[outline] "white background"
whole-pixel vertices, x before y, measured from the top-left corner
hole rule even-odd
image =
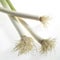
[[[46,55],[42,55],[36,52],[34,54],[33,52],[31,53],[26,54],[18,56],[18,54],[12,51],[12,48],[17,40],[19,40],[20,37],[19,36],[16,30],[6,14],[0,12],[0,60],[25,60],[23,59],[28,60],[33,60],[31,59],[36,60],[60,60],[60,9],[59,4],[60,6],[60,1],[58,0],[11,0],[13,4],[16,8],[18,12],[27,13],[27,14],[31,14],[39,16],[46,15],[52,17],[51,21],[50,19],[48,26],[47,24],[47,27],[44,28],[42,24],[39,22],[35,21],[31,21],[27,19],[25,19],[28,24],[32,27],[35,32],[36,30],[36,33],[40,36],[45,38],[46,37],[50,37],[48,36],[55,38],[56,40],[56,45],[54,50],[48,54]]]

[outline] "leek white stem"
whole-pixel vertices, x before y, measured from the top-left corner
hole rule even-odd
[[[40,19],[40,17],[32,15],[21,13],[15,11],[11,11],[0,7],[0,11],[11,15],[11,16],[15,16],[25,18],[38,20]]]

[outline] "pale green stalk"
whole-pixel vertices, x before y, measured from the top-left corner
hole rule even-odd
[[[0,7],[0,11],[11,15],[12,16],[14,16],[26,18],[35,20],[39,20],[39,17],[37,16],[27,14],[21,13],[15,11],[11,11]]]
[[[11,0],[6,0],[7,3],[11,9],[11,10],[16,11],[16,10],[10,1]]]
[[[0,0],[0,4],[1,2],[3,6],[6,7],[9,5],[6,3],[6,0]]]

